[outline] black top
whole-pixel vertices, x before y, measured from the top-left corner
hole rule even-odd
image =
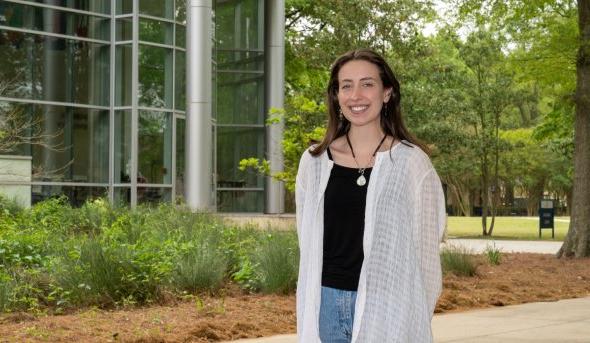
[[[367,187],[372,168],[367,168],[364,173],[367,183],[363,186],[358,186],[356,181],[359,176],[358,168],[352,168],[334,164],[324,195],[324,229],[323,252],[322,286],[345,290],[357,291],[361,268],[364,256],[363,249],[364,218],[366,201]],[[328,148],[328,157],[333,159]]]

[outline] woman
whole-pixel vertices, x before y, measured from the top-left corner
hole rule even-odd
[[[410,342],[432,342],[431,319],[441,288],[441,270],[439,258],[439,244],[445,224],[444,198],[440,181],[425,152],[426,148],[409,133],[403,124],[400,108],[400,87],[391,69],[382,57],[370,50],[356,50],[347,53],[337,59],[332,67],[327,93],[329,118],[327,132],[322,142],[306,151],[301,158],[296,181],[297,226],[300,249],[300,264],[297,293],[297,326],[299,341],[306,343],[354,342],[361,343]]]

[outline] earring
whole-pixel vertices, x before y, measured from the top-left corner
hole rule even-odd
[[[384,103],[382,107],[382,108],[381,112],[383,116],[387,116],[387,103]]]
[[[338,109],[339,114],[338,117],[340,121],[342,121],[344,117],[341,108]]]

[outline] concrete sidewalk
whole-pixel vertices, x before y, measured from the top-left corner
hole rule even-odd
[[[508,240],[464,239],[459,239],[449,238],[446,242],[441,244],[441,248],[452,246],[462,247],[467,249],[474,253],[483,253],[488,246],[494,246],[502,252],[506,253],[515,252],[537,253],[548,254],[556,254],[564,242],[558,241],[538,241],[516,240]]]
[[[590,297],[585,298],[571,299],[552,302],[534,303],[448,314],[435,315],[432,323],[434,338],[436,343],[457,342],[506,343],[529,342],[543,342],[586,343],[590,342]],[[234,341],[242,343],[297,343],[296,335],[282,335],[265,338]]]

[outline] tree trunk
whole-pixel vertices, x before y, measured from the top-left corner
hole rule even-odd
[[[497,213],[499,193],[499,170],[498,172],[499,164],[499,120],[501,111],[498,109],[495,113],[495,118],[494,125],[495,133],[494,152],[495,156],[494,165],[494,181],[492,193],[491,206],[492,219],[488,234],[490,237],[493,232],[495,221]]]
[[[449,180],[447,183],[450,197],[455,211],[455,215],[464,216],[470,216],[470,207],[471,207],[468,190],[466,191],[464,190],[468,187],[461,185],[455,181]]]
[[[488,162],[487,153],[485,147],[481,159],[481,167],[482,173],[481,180],[481,184],[482,214],[482,236],[488,236],[489,234],[487,226],[487,219],[489,208],[489,185]]]
[[[563,245],[557,254],[558,257],[590,257],[590,0],[578,0],[580,43],[577,61],[577,84],[575,101],[576,107],[574,149],[574,170],[573,193],[570,227]]]
[[[572,201],[573,195],[573,188],[566,192],[566,211],[565,215],[567,216],[571,216]]]
[[[511,215],[514,208],[514,185],[510,182],[506,182],[505,185],[505,190],[504,203],[506,203],[510,208]]]

